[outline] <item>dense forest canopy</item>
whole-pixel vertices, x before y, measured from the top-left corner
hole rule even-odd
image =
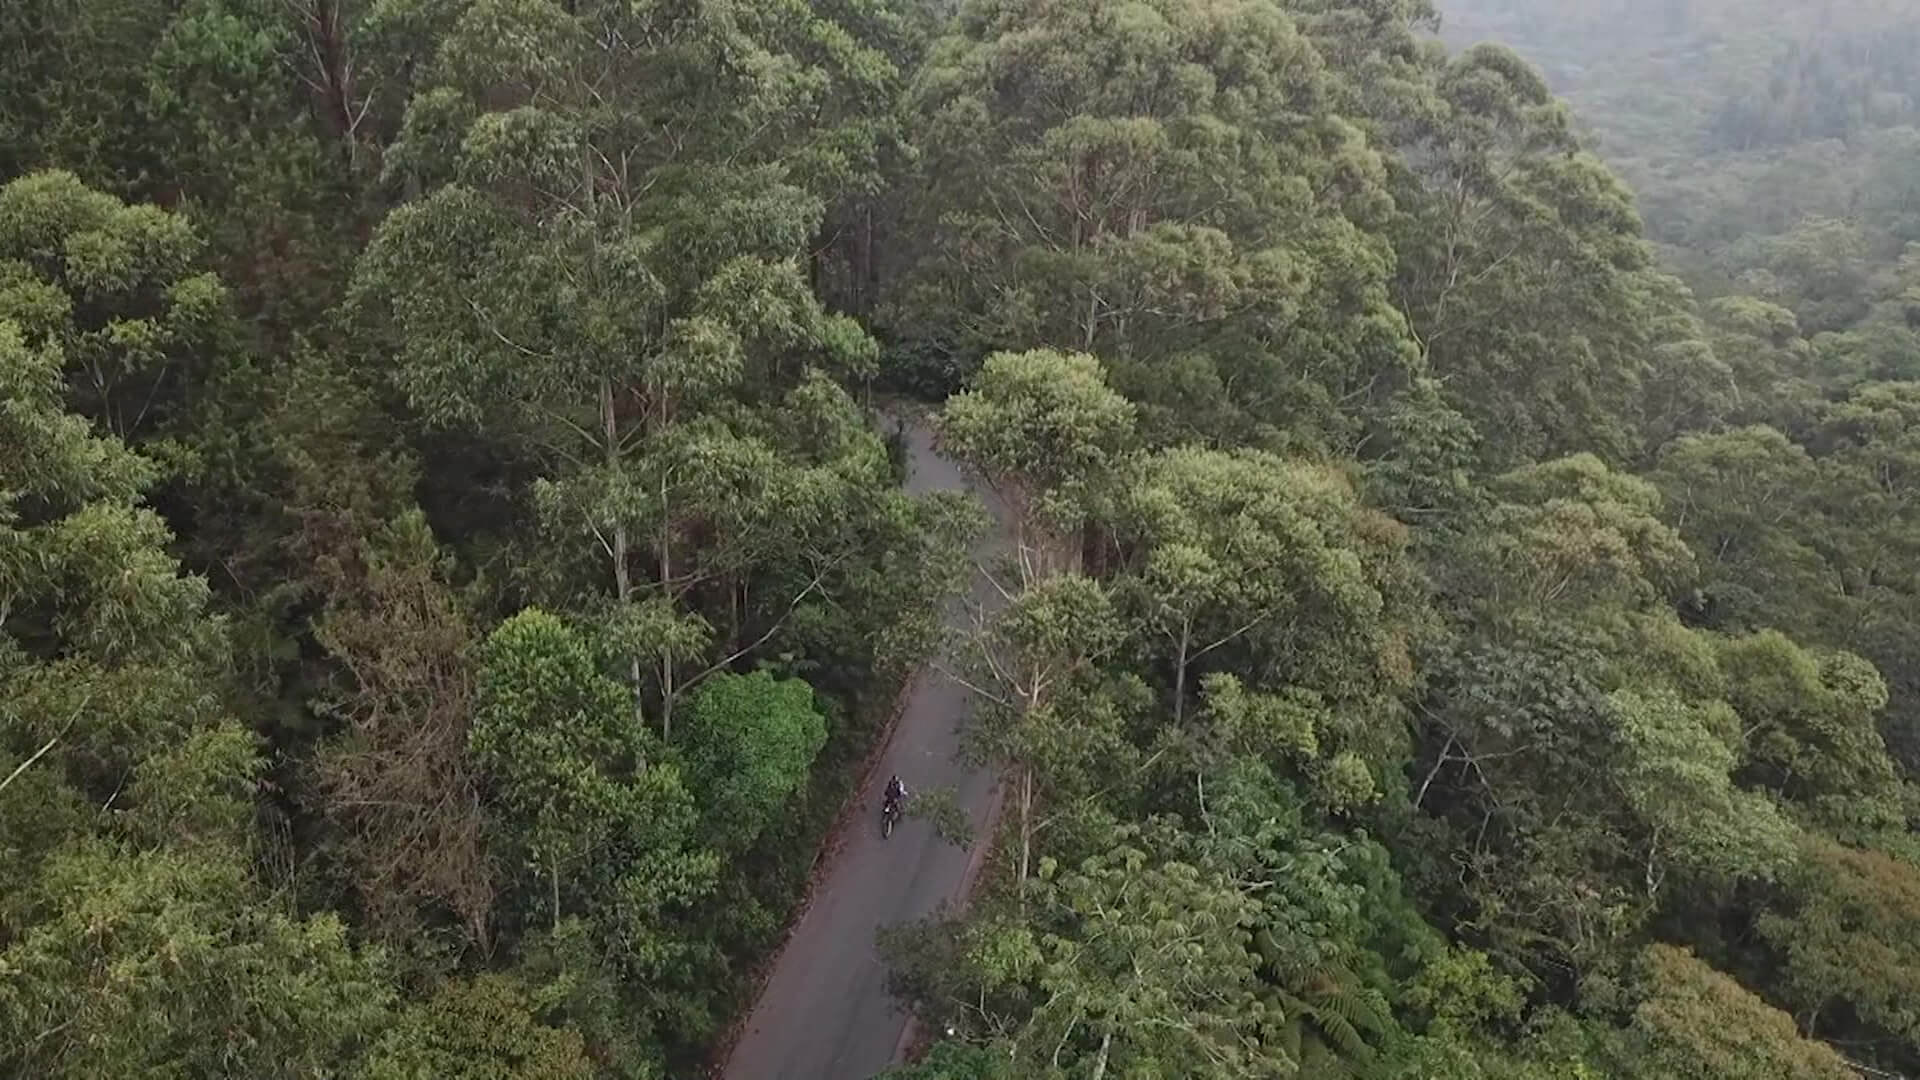
[[[1540,67],[1555,91],[1568,97],[1601,153],[1630,181],[1666,254],[1706,295],[1753,292],[1792,308],[1816,330],[1840,329],[1860,317],[1909,243],[1920,240],[1920,10],[1885,0],[1635,0],[1568,5],[1542,0],[1458,0],[1445,6],[1444,38],[1463,45],[1493,38],[1511,45]],[[1855,278],[1836,289],[1806,279],[1822,274],[1807,262],[1813,251],[1818,259],[1855,263],[1841,273],[1883,272],[1873,285]]]
[[[942,1037],[902,1080],[1368,1077],[1476,1080],[1920,1077],[1920,13],[1889,0],[1202,0],[12,0],[0,8],[0,1074],[42,1077],[658,1078],[695,1076],[746,1000],[904,680],[934,655],[975,693],[965,744],[1009,794],[973,906],[884,934],[898,989]],[[1018,557],[989,568],[1003,604],[943,631],[988,518],[970,497],[907,495],[893,420],[917,408],[1005,515]]]

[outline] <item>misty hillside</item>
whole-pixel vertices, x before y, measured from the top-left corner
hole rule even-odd
[[[1920,236],[1920,7],[1898,0],[1601,0],[1595,3],[1563,3],[1558,0],[1450,0],[1442,5],[1442,37],[1456,47],[1487,40],[1507,43],[1540,67],[1554,89],[1568,99],[1593,143],[1635,188],[1653,236],[1668,245],[1668,256],[1712,292],[1730,288],[1724,278],[1752,260],[1755,237],[1784,234],[1809,217],[1857,220],[1878,260],[1891,263],[1905,243]]]
[[[1458,46],[1489,39],[1512,45],[1540,67],[1554,87],[1615,138],[1639,137],[1676,145],[1689,142],[1708,150],[1753,149],[1912,122],[1920,112],[1920,14],[1899,0],[1607,0],[1579,5],[1548,0],[1451,0],[1440,5],[1444,38]]]

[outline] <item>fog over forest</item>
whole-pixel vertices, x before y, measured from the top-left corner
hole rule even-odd
[[[1639,0],[1560,3],[1547,0],[1456,0],[1443,6],[1442,38],[1458,47],[1482,41],[1506,42],[1539,67],[1555,92],[1570,101],[1581,129],[1636,192],[1652,236],[1664,245],[1663,254],[1707,292],[1765,292],[1734,280],[1768,264],[1778,240],[1812,219],[1844,219],[1857,226],[1866,258],[1883,266],[1895,263],[1906,244],[1920,234],[1920,10],[1899,0]]]

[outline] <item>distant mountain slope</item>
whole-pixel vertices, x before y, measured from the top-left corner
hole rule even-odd
[[[1808,219],[1846,219],[1862,230],[1870,261],[1890,267],[1907,243],[1920,240],[1920,47],[1920,8],[1907,0],[1601,0],[1577,5],[1555,0],[1444,0],[1442,37],[1455,46],[1490,40],[1509,44],[1542,69],[1554,89],[1570,101],[1593,144],[1635,188],[1652,234],[1695,283],[1710,292],[1732,290],[1734,278],[1764,260],[1754,249],[1764,238],[1785,236]]]

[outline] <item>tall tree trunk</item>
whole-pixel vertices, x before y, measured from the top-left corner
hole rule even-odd
[[[673,660],[671,656],[663,656],[660,665],[662,688],[662,740],[670,740],[674,706]]]
[[[610,470],[618,472],[620,466],[619,429],[611,378],[602,378],[600,392],[605,457]],[[631,575],[628,563],[629,539],[625,520],[615,520],[612,532],[612,561],[617,604],[625,604],[631,595]],[[644,696],[641,658],[636,654],[630,658],[630,677],[636,721],[644,721]]]
[[[1032,826],[1033,780],[1032,767],[1022,767],[1021,782],[1021,799],[1020,814],[1021,848],[1019,871],[1019,887],[1023,896],[1029,874],[1033,831]]]
[[[615,411],[614,394],[610,378],[603,378],[600,387],[600,402],[603,430],[605,460],[610,471],[618,472],[620,465],[618,419]],[[614,524],[611,557],[618,602],[624,603],[631,594],[631,581],[628,563],[628,533],[624,520],[616,520]]]
[[[1112,1038],[1112,1032],[1111,1021],[1104,1032],[1090,1080],[1102,1080],[1108,1065],[1109,1055]]]
[[[658,545],[659,570],[662,590],[671,597],[672,560],[671,553],[671,520],[668,508],[666,479],[663,473],[659,482],[661,521]],[[675,689],[673,667],[673,657],[670,651],[663,653],[660,666],[662,702],[662,740],[670,739],[673,714]]]
[[[1106,528],[1090,522],[1082,527],[1080,538],[1080,565],[1084,573],[1097,580],[1106,580],[1109,576],[1109,567],[1112,555],[1109,533]]]
[[[356,111],[353,63],[342,0],[287,0],[289,10],[302,25],[301,30],[307,46],[310,72],[301,77],[314,96],[316,111],[332,136],[342,141],[348,152],[350,165],[357,163],[357,130],[364,113]]]
[[[856,310],[864,318],[872,313],[878,290],[879,274],[875,258],[875,231],[871,201],[863,203],[862,218],[858,242],[858,301]]]
[[[1181,726],[1184,718],[1185,690],[1188,666],[1188,656],[1191,644],[1191,621],[1183,621],[1179,639],[1174,697],[1175,727]]]
[[[815,298],[825,303],[831,303],[830,299],[823,294],[823,268],[826,261],[830,258],[832,249],[835,245],[829,235],[830,217],[823,219],[814,236],[812,250],[807,261],[807,272],[809,292]]]

